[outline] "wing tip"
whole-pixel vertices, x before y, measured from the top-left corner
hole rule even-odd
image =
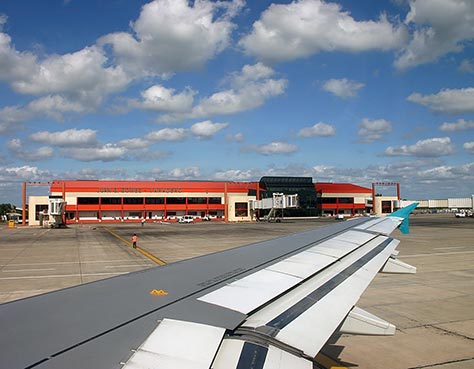
[[[388,216],[393,217],[403,218],[402,222],[399,226],[400,231],[404,234],[408,234],[409,232],[409,219],[408,221],[409,216],[413,211],[419,204],[418,202],[415,202],[394,212],[388,215]]]

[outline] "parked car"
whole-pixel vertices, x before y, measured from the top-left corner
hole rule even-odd
[[[466,213],[462,212],[458,212],[460,213],[456,213],[455,216],[457,218],[462,218],[466,217]]]
[[[180,223],[194,223],[194,217],[190,215],[185,215],[181,217],[180,217],[178,221]]]

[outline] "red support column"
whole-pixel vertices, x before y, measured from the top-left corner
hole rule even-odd
[[[227,224],[228,221],[228,199],[227,186],[227,182],[225,182],[224,193],[224,219]]]
[[[65,182],[63,182],[62,185],[62,198],[65,202],[66,199],[65,190],[66,192],[65,187]],[[63,224],[66,224],[66,211],[64,211],[64,213],[62,215],[62,220]],[[65,210],[66,209],[66,205],[64,205]]]
[[[167,218],[167,197],[164,197],[164,201],[163,202],[164,206],[163,215],[163,219],[166,220]]]
[[[374,215],[376,213],[375,202],[376,204],[375,197],[375,183],[372,183],[372,211]]]
[[[22,187],[22,225],[25,226],[26,226],[26,182],[23,182]]]

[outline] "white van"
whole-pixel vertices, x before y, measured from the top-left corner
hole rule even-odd
[[[180,217],[178,221],[180,223],[194,223],[194,217],[190,215],[185,215],[181,217]]]

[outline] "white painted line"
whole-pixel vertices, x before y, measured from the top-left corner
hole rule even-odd
[[[454,252],[438,253],[429,253],[421,254],[407,255],[399,256],[400,259],[411,258],[429,256],[436,256],[455,255],[466,254],[470,254],[474,253],[474,251],[462,251],[458,252]]]
[[[150,264],[145,265],[137,264],[128,264],[130,265],[125,265],[109,266],[105,266],[106,269],[116,268],[129,267],[148,267],[149,265]]]
[[[128,272],[112,272],[110,273],[101,273],[79,274],[74,274],[54,275],[36,276],[14,277],[0,277],[0,280],[9,280],[28,279],[35,279],[56,278],[77,277],[99,276],[103,276],[118,275],[128,274]]]
[[[14,272],[25,272],[42,271],[49,271],[56,270],[56,268],[45,268],[43,269],[24,269],[6,270],[2,270],[3,273]]]
[[[123,259],[119,260],[104,260],[86,261],[82,261],[60,262],[55,262],[33,263],[28,263],[8,264],[8,266],[29,266],[48,265],[53,265],[74,264],[79,264],[79,263],[83,264],[104,263],[111,263],[126,262],[130,262],[130,259]],[[150,263],[150,265],[155,265],[154,263]]]
[[[444,247],[434,248],[434,250],[450,250],[461,249],[465,249],[466,247],[461,246],[459,247]]]

